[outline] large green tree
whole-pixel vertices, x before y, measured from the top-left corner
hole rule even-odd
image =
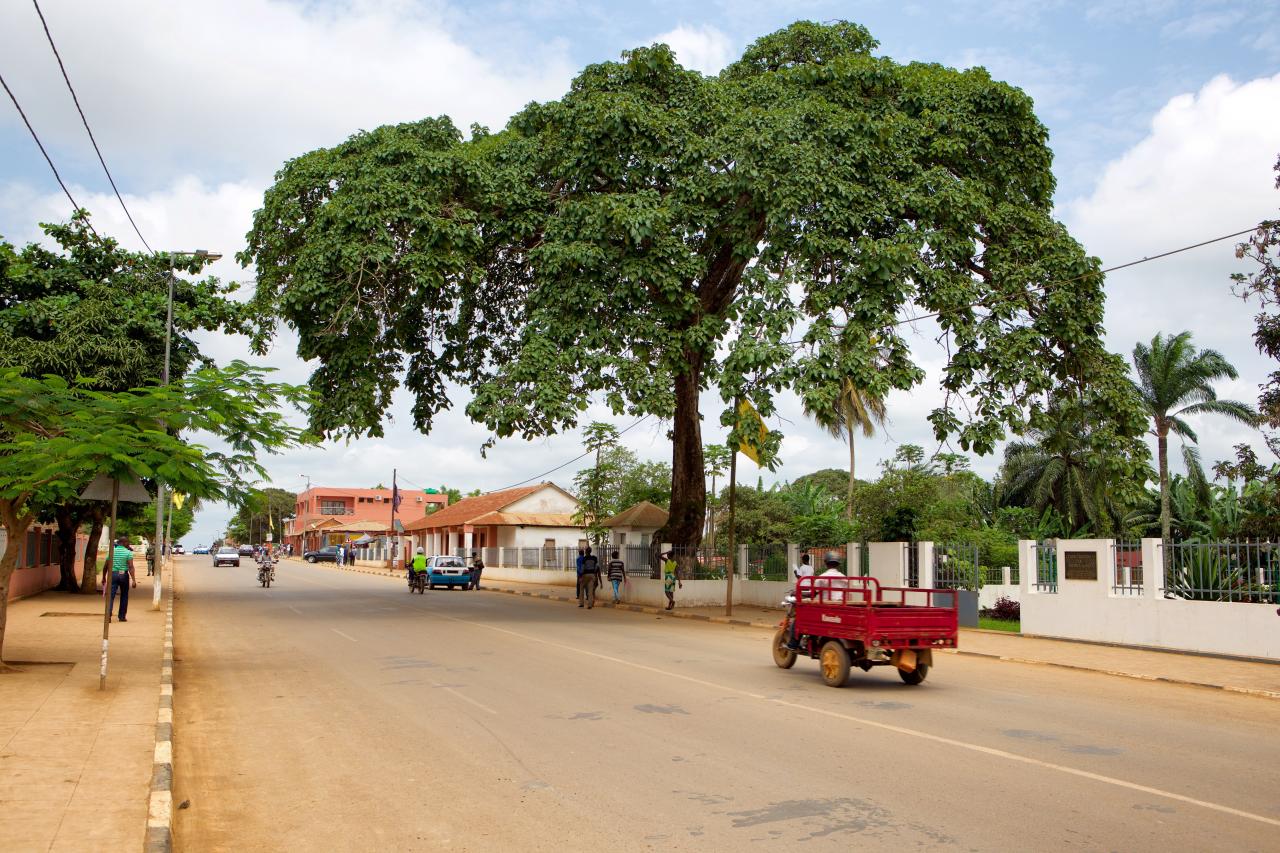
[[[112,239],[95,232],[85,211],[77,211],[68,223],[41,226],[56,250],[37,243],[18,248],[0,239],[0,369],[13,367],[29,378],[53,375],[69,380],[87,380],[87,386],[101,391],[122,391],[159,380],[162,371],[170,256],[128,252]],[[207,365],[192,334],[198,330],[247,331],[242,306],[229,297],[236,285],[223,285],[211,277],[194,281],[183,276],[200,273],[209,260],[186,254],[175,259],[174,300],[171,377],[180,377],[196,364]],[[61,589],[75,590],[75,535],[82,525],[89,524],[89,540],[84,557],[83,588],[91,592],[98,543],[106,511],[102,503],[67,499],[43,509],[42,518],[55,521],[61,546]],[[137,508],[128,508],[130,519]]]
[[[237,507],[236,512],[227,525],[227,531],[234,540],[245,543],[265,543],[267,532],[273,533],[275,541],[280,542],[284,525],[281,520],[296,513],[297,494],[275,487],[253,488]]]
[[[1133,363],[1137,378],[1134,385],[1151,425],[1151,434],[1156,437],[1160,499],[1160,534],[1165,541],[1170,540],[1171,524],[1168,460],[1168,437],[1172,433],[1194,443],[1199,439],[1184,417],[1197,414],[1217,414],[1251,425],[1258,423],[1258,415],[1250,405],[1239,401],[1218,399],[1213,383],[1218,380],[1238,378],[1237,370],[1216,350],[1199,350],[1192,344],[1190,331],[1184,331],[1173,336],[1155,335],[1149,344],[1138,342],[1133,351]]]
[[[277,404],[305,402],[305,390],[265,381],[263,370],[237,362],[224,369],[202,369],[166,386],[153,385],[124,392],[95,391],[85,383],[69,383],[55,375],[32,380],[14,369],[0,373],[0,519],[8,539],[0,560],[0,653],[6,623],[9,582],[16,565],[19,545],[42,507],[57,504],[76,495],[98,475],[138,479],[161,477],[177,490],[195,497],[237,501],[243,494],[243,484],[249,476],[265,476],[256,455],[297,444],[307,438],[300,429],[290,425],[276,409]],[[179,433],[199,431],[220,438],[225,449],[212,450],[181,439]]]
[[[298,331],[300,355],[318,361],[311,385],[326,401],[310,414],[319,433],[380,433],[398,377],[414,393],[413,420],[425,432],[448,405],[451,382],[471,390],[467,414],[500,436],[536,437],[574,427],[593,395],[619,414],[652,414],[673,422],[670,521],[654,540],[692,546],[700,541],[705,502],[699,393],[714,387],[724,403],[720,421],[739,432],[737,400],[750,400],[765,418],[773,414],[775,393],[792,387],[812,410],[832,410],[846,379],[877,398],[922,381],[902,327],[904,312],[934,313],[951,357],[941,374],[948,401],[930,415],[934,431],[980,452],[1041,419],[1050,389],[1090,385],[1110,417],[1094,436],[1121,446],[1141,429],[1128,406],[1122,363],[1102,348],[1103,280],[1099,267],[1052,217],[1052,156],[1029,97],[978,68],[965,71],[877,56],[873,37],[858,24],[801,22],[762,38],[715,78],[684,69],[665,45],[631,50],[621,60],[586,67],[560,101],[528,105],[498,134],[476,126],[467,141],[446,117],[380,128],[285,163],[256,215],[241,261],[257,264],[256,314],[283,320]],[[782,433],[774,429],[763,452],[775,454]],[[273,327],[265,324],[257,340],[264,347]]]

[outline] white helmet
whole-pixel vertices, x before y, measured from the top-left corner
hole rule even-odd
[[[416,550],[416,554],[423,554],[425,553],[423,548],[419,546]]]

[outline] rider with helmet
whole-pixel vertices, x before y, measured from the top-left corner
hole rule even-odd
[[[417,579],[417,575],[427,571],[427,560],[423,547],[418,547],[415,552],[408,572],[409,592],[413,592]]]

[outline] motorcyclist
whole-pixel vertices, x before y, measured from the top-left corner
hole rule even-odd
[[[408,577],[409,585],[409,591],[413,592],[420,573],[425,573],[427,570],[427,560],[423,547],[418,547],[414,555],[410,565]]]
[[[274,581],[274,560],[270,549],[265,547],[259,550],[257,558],[260,570],[269,572],[270,580]]]

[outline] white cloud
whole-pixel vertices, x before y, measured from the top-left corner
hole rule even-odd
[[[446,28],[445,10],[404,0],[352,0],[324,4],[267,0],[221,0],[215,3],[172,3],[161,0],[120,0],[52,6],[44,11],[103,151],[125,186],[150,188],[201,166],[204,175],[267,178],[287,157],[339,142],[357,129],[448,113],[464,132],[472,120],[498,127],[529,100],[560,96],[572,75],[562,42],[533,53],[522,51],[509,69],[459,43]],[[8,3],[0,15],[0,56],[6,57],[6,77],[59,162],[97,166],[36,16],[30,8]],[[18,118],[9,110],[0,110],[0,127],[17,128]]]
[[[682,24],[674,29],[653,38],[653,43],[664,43],[671,47],[679,62],[685,67],[710,75],[716,74],[734,58],[732,54],[732,43],[729,37],[714,26],[706,25],[699,27]]]
[[[1280,115],[1259,105],[1280,103],[1280,75],[1239,83],[1220,75],[1195,92],[1171,99],[1153,118],[1147,136],[1106,167],[1091,195],[1068,202],[1060,212],[1074,235],[1108,267],[1238,231],[1276,214],[1280,196],[1275,190],[1272,170],[1280,144]],[[1108,347],[1128,356],[1137,341],[1190,329],[1198,346],[1219,349],[1240,370],[1241,380],[1221,385],[1219,394],[1253,402],[1267,373],[1276,367],[1258,354],[1252,343],[1254,307],[1231,295],[1229,274],[1249,268],[1233,256],[1236,238],[1110,274],[1108,278]],[[1195,421],[1205,462],[1230,457],[1232,444],[1250,440],[1263,451],[1257,435],[1221,418],[1202,418]]]
[[[1244,19],[1246,13],[1240,9],[1211,11],[1198,12],[1166,23],[1160,31],[1163,36],[1171,38],[1207,38],[1228,30]]]

